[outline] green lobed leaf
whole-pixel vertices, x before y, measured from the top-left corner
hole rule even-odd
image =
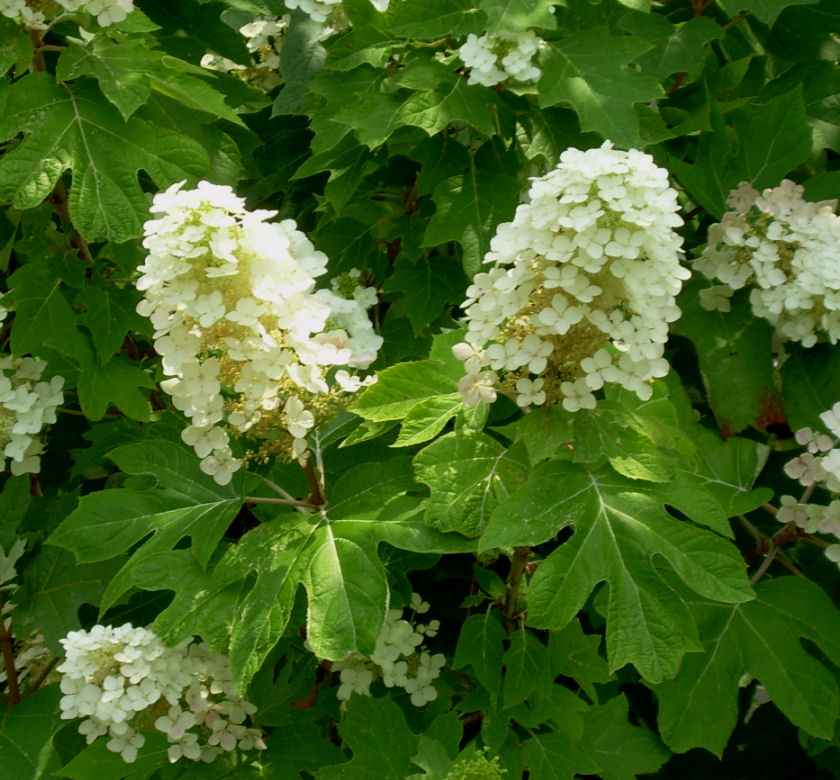
[[[592,701],[597,701],[598,698],[594,684],[607,684],[613,677],[608,670],[606,661],[598,652],[602,637],[598,634],[585,634],[579,620],[573,620],[562,629],[549,632],[548,648],[552,675],[562,675],[574,679]]]
[[[505,654],[503,643],[507,636],[496,611],[489,610],[484,613],[470,615],[462,624],[452,663],[453,668],[457,669],[470,666],[477,680],[488,692],[500,691],[502,680],[502,670]]]
[[[314,544],[302,577],[308,600],[307,636],[313,651],[321,658],[341,659],[351,649],[372,652],[388,608],[389,592],[384,570],[374,547],[361,545],[352,539],[336,538],[327,519],[321,538]]]
[[[717,535],[667,514],[653,487],[648,488],[602,469],[590,474],[592,488],[573,500],[585,502],[586,510],[576,515],[582,518],[575,523],[575,534],[544,560],[531,581],[528,596],[530,626],[557,630],[565,626],[583,605],[597,584],[605,581],[610,589],[607,610],[607,653],[611,672],[632,662],[646,680],[660,681],[675,674],[685,653],[700,649],[694,621],[685,603],[677,597],[660,572],[658,560],[663,557],[686,584],[707,597],[736,604],[754,597],[746,577],[744,562],[735,546]],[[563,515],[558,520],[558,528],[569,524]],[[558,495],[565,495],[561,484]]]
[[[436,211],[429,221],[423,240],[423,246],[434,247],[450,241],[459,241],[462,247],[464,272],[470,277],[477,272],[498,224],[512,218],[519,198],[520,184],[511,168],[513,160],[508,152],[503,149],[498,141],[492,141],[482,146],[476,154],[474,161],[467,173],[446,179],[435,186],[433,195]]]
[[[709,401],[723,437],[728,437],[748,427],[765,428],[772,423],[784,421],[784,408],[775,386],[775,371],[771,346],[774,329],[764,320],[754,316],[746,294],[742,292],[731,299],[732,310],[728,312],[707,311],[700,306],[698,290],[704,286],[704,282],[690,283],[681,297],[683,304],[683,314],[676,329],[692,340],[696,346],[699,363]]]
[[[749,182],[759,190],[777,186],[783,177],[807,158],[812,149],[812,130],[805,113],[801,85],[759,106],[750,105],[742,107],[731,114],[731,122],[734,138],[729,132],[723,117],[715,106],[711,110],[712,131],[702,134],[692,164],[673,158],[669,167],[695,200],[715,217],[720,218],[727,209],[726,202],[729,192],[743,181]]]
[[[510,644],[504,654],[503,663],[505,669],[502,690],[505,709],[524,701],[538,688],[552,685],[553,679],[550,670],[548,649],[538,640],[534,634],[523,628],[511,634],[509,638]]]
[[[735,437],[725,441],[710,431],[700,431],[696,435],[700,465],[691,476],[699,480],[717,499],[729,518],[752,511],[771,499],[774,492],[768,487],[752,488],[766,461],[769,453],[767,446],[745,438]]]
[[[375,422],[402,419],[420,402],[434,397],[451,395],[455,388],[455,382],[444,369],[444,364],[434,360],[419,361],[400,363],[385,369],[378,374],[378,381],[363,392],[348,409],[367,420]]]
[[[622,29],[653,44],[653,48],[637,58],[636,63],[646,72],[663,79],[675,73],[684,73],[691,77],[701,73],[705,64],[708,51],[707,42],[724,38],[724,31],[721,26],[707,16],[696,17],[677,26],[673,25],[665,18],[656,14],[640,14],[629,14],[619,22]]]
[[[80,370],[77,386],[80,406],[91,421],[101,420],[112,403],[125,415],[136,420],[146,421],[150,419],[150,408],[148,394],[143,392],[142,388],[155,389],[156,385],[149,374],[128,358],[121,355],[116,356],[102,366],[89,349],[84,352],[79,364]]]
[[[292,23],[283,37],[283,44],[280,50],[280,69],[283,79],[283,87],[272,105],[272,116],[300,113],[305,104],[306,90],[308,84],[320,70],[326,57],[326,51],[321,43],[323,32],[322,25],[308,18],[301,12],[296,12]]]
[[[664,94],[659,82],[651,76],[633,70],[627,65],[649,49],[650,45],[634,37],[612,35],[606,27],[593,27],[551,44],[542,66],[543,74],[538,84],[540,105],[543,109],[563,102],[569,104],[578,113],[582,130],[593,130],[620,146],[632,147],[639,142],[639,123],[634,108],[635,103],[654,100]]]
[[[486,23],[486,16],[474,8],[473,0],[415,0],[409,3],[398,3],[388,14],[386,24],[387,32],[396,36],[410,39],[429,40],[444,36],[464,36],[470,33],[480,33]]]
[[[118,777],[122,780],[145,780],[158,768],[168,761],[167,751],[169,743],[162,733],[152,732],[144,735],[147,742],[139,749],[136,760],[128,765],[119,753],[108,750],[106,746],[107,740],[99,739],[74,756],[68,763],[52,774],[58,777],[69,778],[73,780],[101,780],[106,777]]]
[[[506,499],[494,507],[479,542],[479,551],[518,546],[531,546],[551,540],[563,526],[584,521],[597,511],[596,495],[592,491],[591,475],[582,465],[560,461],[551,461],[538,465],[531,471],[526,482]]]
[[[172,442],[151,440],[127,444],[110,452],[109,457],[127,474],[154,476],[158,485],[145,491],[127,488],[101,490],[80,498],[77,508],[67,516],[49,538],[47,542],[71,550],[81,563],[109,560],[145,539],[111,582],[103,598],[102,609],[112,605],[131,585],[131,570],[152,554],[169,550],[185,537],[191,537],[193,553],[201,565],[206,565],[218,542],[238,511],[242,501],[237,489],[238,478],[227,486],[221,487],[200,470],[198,460],[192,451]]]
[[[600,765],[599,777],[605,780],[634,780],[642,774],[655,772],[671,755],[654,733],[648,729],[628,723],[628,702],[624,696],[618,696],[599,706],[592,707],[583,715],[585,731],[581,745]]]
[[[412,768],[411,758],[417,753],[417,738],[409,729],[401,709],[388,697],[378,699],[354,695],[348,702],[346,718],[337,726],[343,741],[353,752],[353,758],[345,763],[322,767],[314,772],[315,780],[404,780]]]
[[[382,541],[400,550],[429,553],[465,552],[475,546],[458,535],[445,535],[431,528],[419,519],[419,500],[407,497],[408,511],[400,511],[400,498],[415,487],[406,466],[407,459],[400,458],[384,463],[366,463],[349,472],[335,487],[335,501],[325,511],[312,515],[287,513],[248,532],[237,545],[230,548],[214,571],[214,579],[228,583],[254,570],[257,577],[243,589],[235,609],[231,633],[231,662],[237,687],[243,691],[287,626],[299,584],[305,585],[309,604],[307,633],[314,654],[337,661],[353,651],[372,652],[387,609],[388,595],[384,566],[376,552]]]
[[[478,85],[469,85],[463,75],[434,59],[407,66],[400,74],[397,82],[400,86],[412,89],[414,93],[403,102],[397,113],[397,124],[419,127],[432,136],[453,123],[467,123],[486,136],[491,136],[495,129],[499,100],[491,89]]]
[[[818,0],[725,0],[722,4],[733,17],[739,12],[749,12],[766,25],[771,26],[785,8],[798,5],[814,4]]]
[[[20,587],[15,594],[14,626],[18,637],[23,638],[27,633],[39,629],[43,632],[45,644],[54,656],[59,657],[64,653],[58,639],[65,637],[69,631],[79,629],[78,609],[84,604],[98,605],[111,578],[123,562],[117,559],[104,564],[100,562],[77,565],[68,551],[44,545],[29,559],[18,580]]]
[[[489,436],[476,431],[464,430],[446,434],[427,446],[415,456],[414,465],[417,480],[429,486],[431,494],[426,504],[426,522],[442,532],[456,531],[469,537],[479,537],[489,523],[492,511],[524,482],[529,472],[529,464],[521,445],[508,450]]]
[[[3,770],[8,778],[25,778],[29,780],[44,780],[52,776],[61,764],[51,739],[63,724],[60,719],[59,700],[62,695],[58,685],[50,685],[40,689],[12,708],[5,708],[0,722],[0,754],[3,758]]]
[[[9,280],[11,292],[7,299],[13,303],[16,314],[11,333],[11,352],[17,356],[31,354],[37,356],[43,346],[49,346],[68,356],[72,356],[84,350],[87,342],[76,326],[76,318],[64,295],[60,278],[51,277],[47,270],[37,263],[28,263],[13,274]]]
[[[398,262],[394,271],[388,278],[382,288],[383,292],[401,294],[401,304],[412,325],[415,334],[419,335],[438,315],[446,303],[460,303],[463,298],[466,285],[466,280],[459,264],[449,257],[420,257],[414,265],[404,261]]]
[[[794,431],[804,427],[810,427],[814,430],[825,430],[825,426],[819,415],[828,410],[840,399],[840,353],[830,344],[818,344],[808,350],[795,343],[787,343],[786,348],[787,356],[781,367],[785,405],[790,426]]]
[[[712,604],[698,600],[690,602],[702,636],[704,653],[688,655],[677,676],[655,688],[660,703],[658,719],[663,739],[675,751],[682,752],[694,747],[702,747],[720,756],[737,722],[739,685],[744,674],[751,674],[764,685],[773,702],[793,724],[818,737],[831,738],[840,709],[836,673],[840,658],[840,613],[822,589],[806,579],[783,577],[762,581],[756,588],[757,600],[735,605]],[[802,646],[801,638],[813,643],[825,654],[823,662]]]
[[[190,637],[199,636],[218,652],[227,653],[233,611],[239,594],[238,578],[234,572],[227,578],[202,567],[189,550],[171,550],[147,555],[131,568],[131,583],[148,591],[174,590],[174,598],[154,619],[154,631],[167,645],[174,645]]]
[[[105,239],[120,242],[141,236],[143,222],[148,218],[148,203],[137,180],[138,170],[144,169],[162,190],[178,180],[194,180],[208,169],[208,157],[202,147],[191,138],[155,127],[135,117],[126,123],[116,110],[102,101],[101,94],[90,84],[57,86],[47,73],[32,73],[14,83],[0,121],[0,138],[5,141],[24,131],[25,137],[19,145],[0,159],[0,198],[11,201],[18,209],[32,208],[48,196],[62,173],[69,168],[74,174],[69,200],[69,210],[75,226],[88,241]]]
[[[531,28],[556,29],[557,23],[553,11],[555,3],[551,0],[481,0],[478,8],[487,15],[486,32],[511,31],[525,31]]]
[[[601,769],[594,756],[574,743],[568,735],[560,733],[536,733],[522,745],[522,755],[529,771],[529,780],[572,780],[578,774],[595,774]]]
[[[136,305],[140,299],[139,293],[129,287],[121,288],[103,285],[90,285],[74,301],[75,305],[83,309],[83,313],[79,318],[79,322],[86,327],[89,332],[100,363],[104,365],[120,350],[129,331],[146,334],[149,327],[148,319],[136,313]]]

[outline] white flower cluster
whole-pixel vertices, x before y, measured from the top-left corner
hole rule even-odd
[[[325,22],[329,16],[341,6],[341,0],[285,0],[286,7],[291,10],[299,9],[306,14],[313,20],[317,22]],[[378,11],[383,12],[388,8],[390,0],[370,0],[372,4]]]
[[[520,82],[536,82],[541,77],[541,71],[531,63],[542,42],[531,30],[523,32],[503,32],[488,34],[479,37],[474,34],[469,34],[466,42],[459,49],[459,57],[470,70],[468,84],[479,84],[490,87],[503,82],[510,78]]]
[[[14,358],[7,355],[0,357],[0,444],[3,466],[6,458],[10,458],[10,467],[13,475],[40,472],[40,455],[43,450],[40,434],[44,426],[56,422],[56,409],[63,401],[63,377],[55,376],[48,381],[39,381],[47,364],[43,361],[28,357]]]
[[[168,378],[160,384],[191,422],[181,435],[202,460],[200,467],[220,484],[227,484],[240,465],[230,447],[230,435],[244,435],[261,444],[251,455],[262,459],[275,455],[306,459],[308,433],[348,399],[348,395],[376,378],[361,379],[341,367],[365,369],[374,361],[382,340],[374,331],[365,311],[376,302],[375,290],[357,284],[359,273],[334,281],[332,289],[315,290],[315,278],[326,272],[327,259],[290,220],[266,222],[276,211],[248,211],[230,188],[201,182],[195,190],[183,190],[178,183],[154,198],[152,211],[163,216],[145,223],[144,246],[149,252],[136,285],[146,295],[136,309],[153,323],[155,344]]]
[[[819,415],[831,435],[805,427],[795,433],[796,442],[807,448],[807,452],[785,464],[785,473],[810,490],[822,484],[831,494],[840,494],[840,422],[840,401],[829,410]],[[781,505],[775,517],[783,524],[793,523],[807,534],[821,533],[833,536],[840,542],[840,499],[834,498],[826,505],[802,502],[790,495],[783,495],[780,500]],[[825,548],[825,555],[840,566],[840,543],[835,543]]]
[[[143,731],[156,730],[165,734],[171,744],[168,750],[169,761],[174,762],[182,757],[209,762],[226,750],[265,749],[260,730],[243,725],[257,708],[241,698],[233,686],[228,658],[213,652],[206,645],[185,642],[169,649],[149,630],[126,624],[120,627],[96,625],[89,631],[72,631],[62,641],[67,659],[57,668],[62,675],[60,686],[63,696],[60,702],[62,719],[85,718],[78,729],[89,745],[100,736],[109,735],[107,748],[131,764],[146,741]]]
[[[23,539],[17,539],[11,546],[8,553],[0,547],[0,617],[7,634],[14,637],[13,656],[15,675],[20,690],[29,680],[36,679],[48,670],[52,657],[45,644],[45,639],[42,631],[37,629],[24,637],[14,635],[12,612],[15,607],[13,597],[19,586],[13,580],[17,577],[16,564],[24,552],[26,544]],[[0,653],[0,690],[8,680],[8,672],[5,655]]]
[[[475,276],[464,303],[468,327],[466,341],[453,347],[454,355],[464,361],[467,374],[458,385],[467,405],[494,401],[498,390],[512,396],[521,407],[561,402],[568,411],[595,407],[595,392],[608,382],[618,383],[645,400],[651,396],[650,378],[665,376],[670,368],[663,355],[669,324],[681,316],[675,298],[689,272],[679,265],[681,238],[673,229],[683,223],[677,213],[676,192],[668,185],[668,174],[641,151],[618,151],[607,142],[597,149],[564,151],[556,169],[532,181],[528,203],[518,206],[513,222],[499,225],[484,261],[494,267]]]
[[[280,52],[283,36],[288,29],[289,15],[283,16],[260,16],[239,28],[239,32],[245,37],[248,50],[253,54],[255,59],[246,65],[240,64],[219,55],[208,53],[202,57],[201,66],[210,69],[228,72],[235,71],[244,79],[268,91],[283,82],[279,74],[280,64]]]
[[[334,9],[341,5],[341,0],[285,0],[286,7],[291,10],[299,9],[310,17],[314,21],[323,23]]]
[[[438,678],[446,660],[443,654],[430,655],[422,645],[424,638],[436,636],[440,626],[439,620],[432,620],[425,624],[415,624],[402,618],[402,610],[389,610],[373,652],[369,657],[356,653],[341,661],[333,663],[332,669],[340,673],[340,684],[336,696],[344,702],[354,693],[370,695],[369,688],[374,679],[381,678],[387,688],[400,687],[410,694],[411,704],[420,707],[438,697],[433,682]],[[411,601],[411,610],[417,614],[424,614],[431,606],[414,592]]]
[[[67,12],[74,13],[84,8],[91,16],[95,16],[99,25],[105,27],[124,20],[134,7],[133,0],[55,0],[58,6]],[[42,29],[46,27],[46,19],[44,15],[44,3],[30,0],[0,0],[0,13],[8,18],[14,19],[31,29]]]
[[[823,333],[832,344],[840,340],[840,267],[837,262],[837,247],[840,240],[840,218],[835,212],[837,201],[807,202],[802,199],[803,188],[785,179],[779,187],[765,190],[760,194],[745,182],[730,193],[727,204],[733,209],[708,230],[708,247],[694,264],[706,277],[722,282],[701,293],[700,303],[709,310],[730,311],[729,298],[734,291],[752,285],[750,300],[754,314],[768,320],[785,338],[800,342],[806,347],[813,346]]]

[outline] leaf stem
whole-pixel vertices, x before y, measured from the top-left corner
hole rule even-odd
[[[251,503],[275,504],[299,507],[306,507],[311,506],[306,502],[291,498],[291,499],[254,496],[246,496],[244,500]]]
[[[20,702],[20,691],[17,671],[15,663],[14,644],[13,638],[5,620],[0,617],[0,654],[2,658],[6,674],[8,688],[7,705],[12,706]],[[0,614],[2,614],[2,603],[0,603]]]
[[[278,485],[273,481],[261,475],[260,477],[267,485],[281,496],[288,501],[298,501],[293,496]]]
[[[763,562],[750,581],[750,585],[755,585],[764,575],[772,563],[776,555],[778,549],[772,538],[768,542],[768,551]]]
[[[31,685],[27,691],[21,698],[25,699],[39,689],[48,676],[59,662],[59,659],[53,658],[41,673]]]
[[[504,608],[504,619],[509,631],[514,628],[520,584],[528,560],[532,553],[530,546],[515,547],[510,569],[506,582],[507,586]]]
[[[323,476],[318,474],[315,465],[314,467],[311,458],[305,462],[304,469],[310,489],[310,493],[307,504],[317,507],[323,507],[326,503],[323,487]]]

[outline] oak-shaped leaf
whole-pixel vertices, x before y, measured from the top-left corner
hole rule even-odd
[[[44,780],[53,776],[61,762],[52,743],[53,736],[61,727],[59,704],[61,692],[57,685],[49,685],[38,690],[15,706],[14,710],[7,708],[0,722],[0,753],[3,758],[3,774],[10,778],[25,778],[33,780]]]
[[[583,714],[585,732],[580,744],[600,765],[599,777],[605,780],[633,780],[643,774],[655,771],[670,757],[670,753],[655,734],[648,729],[628,723],[628,702],[624,696],[618,696],[601,705],[592,707]]]
[[[344,763],[325,766],[312,772],[317,780],[404,780],[414,768],[411,758],[416,755],[418,738],[411,732],[401,709],[388,697],[377,699],[371,697],[353,696],[347,704],[346,718],[338,725],[338,731],[343,741],[353,752],[352,760]]]
[[[0,199],[11,201],[17,209],[32,208],[49,196],[61,175],[70,168],[74,173],[69,195],[69,212],[75,226],[88,241],[107,240],[121,242],[141,236],[143,223],[148,217],[148,202],[138,181],[138,170],[144,169],[161,190],[180,180],[193,180],[205,174],[209,166],[208,155],[199,144],[187,136],[152,125],[135,117],[126,122],[117,110],[106,101],[93,83],[84,82],[60,86],[47,73],[32,73],[11,84],[0,115],[0,140],[9,140],[24,132],[23,140],[0,158]]]
[[[563,103],[570,105],[578,113],[582,130],[593,130],[620,145],[631,147],[639,143],[639,123],[634,104],[654,100],[662,95],[662,88],[655,78],[632,69],[629,63],[650,49],[650,44],[631,36],[614,36],[604,27],[593,27],[551,44],[542,65],[543,74],[538,84],[540,104],[543,108]]]
[[[691,589],[711,599],[727,603],[739,603],[753,598],[741,555],[731,542],[708,530],[669,514],[655,484],[629,480],[606,467],[588,473],[589,487],[578,472],[571,480],[549,476],[551,461],[528,482],[545,486],[542,524],[552,519],[557,530],[573,524],[576,533],[543,561],[529,584],[529,624],[537,628],[562,629],[577,613],[598,584],[605,581],[608,588],[606,638],[610,671],[632,662],[644,678],[657,683],[676,674],[684,653],[701,649],[696,627],[690,609],[668,584],[660,569],[670,567]],[[534,532],[525,529],[522,541],[506,533],[506,544],[529,544]],[[556,467],[565,470],[570,464],[558,463]],[[517,528],[516,518],[511,518],[510,527]]]
[[[417,480],[429,486],[430,494],[426,504],[426,521],[433,527],[445,532],[454,531],[470,537],[479,537],[489,523],[493,510],[524,483],[530,470],[530,466],[524,444],[516,444],[508,449],[486,434],[473,430],[466,429],[446,434],[425,447],[413,460]]]
[[[390,596],[385,567],[376,550],[382,542],[401,550],[426,553],[466,552],[475,544],[456,534],[443,534],[423,523],[421,500],[405,494],[414,489],[408,457],[382,463],[364,463],[346,472],[334,488],[329,488],[330,502],[326,508],[314,513],[287,513],[250,531],[226,553],[214,571],[214,577],[227,583],[254,570],[256,577],[248,580],[235,607],[231,633],[231,661],[236,684],[243,691],[288,625],[299,584],[304,586],[307,596],[307,638],[316,656],[337,660],[356,650],[371,653],[387,612]]]
[[[132,487],[100,490],[80,498],[76,509],[67,516],[49,538],[47,542],[73,551],[80,563],[108,560],[135,547],[129,559],[111,581],[102,599],[102,610],[114,604],[133,584],[132,569],[154,554],[170,550],[186,537],[190,537],[192,553],[201,566],[206,566],[219,541],[242,505],[238,474],[228,486],[220,486],[200,470],[198,457],[184,446],[165,440],[147,440],[124,445],[111,451],[108,456],[126,474],[151,476],[156,484],[146,490]]]
[[[831,740],[840,710],[836,669],[840,666],[840,613],[823,590],[811,581],[792,577],[763,580],[756,588],[757,598],[753,601],[735,604],[710,603],[701,599],[689,599],[688,604],[698,624],[704,653],[687,655],[676,677],[654,688],[659,700],[659,725],[663,740],[677,753],[702,746],[720,757],[738,720],[739,685],[745,674],[751,675],[761,683],[776,706],[792,723],[817,737]],[[801,639],[805,639],[823,651],[820,657],[806,650]]]

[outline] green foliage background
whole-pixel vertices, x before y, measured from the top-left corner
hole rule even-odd
[[[322,40],[317,26],[296,10],[281,46],[279,84],[268,94],[236,76],[198,67],[207,51],[244,63],[252,58],[236,28],[258,15],[286,13],[281,0],[143,0],[125,21],[86,37],[66,18],[41,37],[0,16],[0,264],[5,306],[15,312],[1,334],[13,356],[37,355],[66,380],[66,399],[37,479],[4,476],[0,496],[0,548],[26,538],[12,622],[17,640],[39,628],[56,656],[65,632],[98,622],[150,624],[169,644],[196,635],[230,656],[237,685],[257,704],[268,750],[210,765],[167,765],[165,747],[152,739],[131,767],[59,719],[57,685],[46,685],[7,709],[0,723],[0,756],[9,778],[427,778],[484,777],[466,768],[502,766],[511,778],[754,777],[833,777],[840,773],[840,621],[837,568],[804,540],[789,545],[758,581],[755,575],[779,526],[762,506],[795,487],[781,471],[795,431],[840,399],[840,358],[834,345],[780,346],[742,298],[727,316],[698,307],[698,281],[687,284],[667,354],[674,368],[647,403],[612,389],[593,411],[536,410],[524,415],[507,402],[468,410],[456,389],[462,365],[450,355],[464,293],[499,223],[511,218],[529,178],[554,168],[563,149],[613,143],[650,152],[680,189],[687,256],[696,257],[731,188],[746,180],[761,189],[793,177],[814,201],[840,192],[840,10],[834,0],[396,0],[382,13],[367,0],[343,0],[350,28]],[[183,421],[156,384],[163,376],[132,284],[151,192],[200,178],[231,186],[250,203],[293,219],[329,257],[332,275],[357,267],[380,292],[374,321],[385,340],[376,383],[321,436],[328,505],[313,516],[246,501],[267,494],[263,479],[243,472],[219,488],[179,439]],[[329,670],[303,644],[327,660],[372,650],[388,606],[406,604],[414,588],[444,625],[434,647],[450,659],[437,700],[420,710],[381,685],[340,712]],[[454,51],[467,33],[535,29],[544,40],[537,85],[469,86]],[[298,466],[277,464],[261,474],[302,499],[309,490]],[[773,701],[751,712],[752,692],[760,682]]]

